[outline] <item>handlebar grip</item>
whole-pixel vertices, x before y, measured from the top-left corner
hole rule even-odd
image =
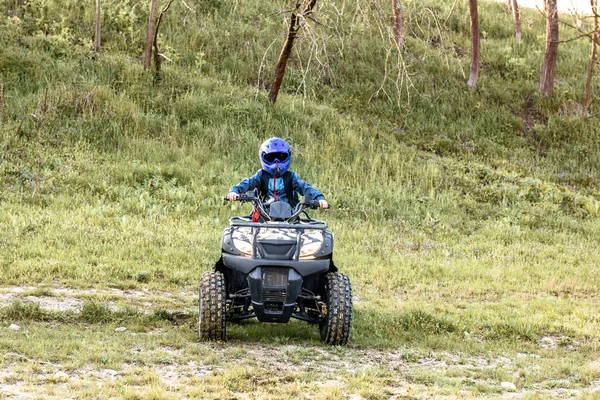
[[[311,200],[313,201],[304,202],[303,204],[309,208],[312,209],[318,209],[320,208],[320,204],[318,200]],[[331,209],[331,205],[327,204],[329,205],[325,208],[327,209]]]
[[[237,198],[234,200],[230,200],[226,197],[223,198],[224,200],[229,201],[238,201],[243,202],[250,201],[254,198],[245,194],[239,194]]]
[[[308,208],[312,209],[316,209],[320,208],[320,205],[318,200],[312,200],[304,203]]]

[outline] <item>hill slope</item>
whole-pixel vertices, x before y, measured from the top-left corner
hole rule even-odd
[[[140,58],[146,9],[135,2],[105,2],[102,55],[89,52],[93,12],[76,2],[52,0],[44,3],[31,0],[23,18],[7,18],[15,2],[0,2],[0,78],[2,83],[0,181],[0,317],[5,327],[14,322],[23,326],[27,335],[3,328],[5,367],[18,372],[40,372],[29,378],[1,377],[10,389],[33,393],[36,382],[44,382],[47,397],[64,387],[92,398],[102,390],[78,381],[90,371],[99,383],[111,381],[111,396],[240,397],[272,397],[262,383],[276,385],[284,397],[325,395],[334,398],[360,396],[373,398],[419,394],[473,396],[500,393],[502,380],[514,382],[521,393],[584,393],[598,386],[598,310],[600,129],[595,117],[578,113],[590,43],[575,41],[561,46],[555,98],[539,99],[536,92],[544,41],[542,18],[533,11],[524,12],[524,41],[514,42],[510,17],[500,4],[481,3],[483,65],[479,90],[472,94],[465,86],[469,46],[467,6],[450,2],[406,2],[406,51],[399,55],[391,46],[381,21],[389,21],[385,3],[322,2],[310,31],[299,42],[276,105],[269,104],[265,95],[286,30],[280,4],[214,0],[185,5],[176,1],[165,18],[159,44],[166,57],[161,74],[143,73]],[[252,323],[231,327],[231,342],[213,355],[213,345],[195,343],[196,281],[219,255],[220,234],[230,215],[249,211],[246,206],[222,204],[227,188],[257,170],[256,149],[270,135],[288,138],[294,147],[293,169],[324,192],[334,209],[317,214],[328,221],[336,236],[336,263],[353,280],[356,314],[351,346],[348,350],[319,348],[316,330],[303,324],[267,326]],[[271,343],[290,344],[285,353],[291,369],[280,379],[272,378],[281,368],[255,356],[256,342],[275,358],[282,355]],[[47,360],[66,373],[58,377],[36,369]],[[164,364],[195,377],[169,380]],[[117,337],[113,329],[125,324],[130,331]],[[339,353],[348,357],[348,364],[339,364]],[[328,360],[339,370],[327,369]]]

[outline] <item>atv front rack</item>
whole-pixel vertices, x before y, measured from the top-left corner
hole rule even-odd
[[[297,223],[277,222],[271,222],[267,223],[263,222],[252,222],[248,217],[237,216],[230,218],[230,225],[233,226],[252,227],[265,228],[276,228],[300,230],[303,229],[314,229],[325,230],[328,226],[326,222],[319,220],[301,220]]]

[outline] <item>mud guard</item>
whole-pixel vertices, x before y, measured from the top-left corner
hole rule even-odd
[[[212,271],[215,272],[224,272],[224,266],[222,256],[221,256],[218,261],[213,264]]]
[[[338,272],[338,269],[336,265],[334,264],[333,259],[330,259],[330,264],[328,272]]]

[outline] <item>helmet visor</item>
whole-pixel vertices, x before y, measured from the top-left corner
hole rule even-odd
[[[263,160],[268,163],[281,162],[285,162],[289,159],[290,155],[289,153],[285,152],[277,152],[273,153],[263,154]]]

